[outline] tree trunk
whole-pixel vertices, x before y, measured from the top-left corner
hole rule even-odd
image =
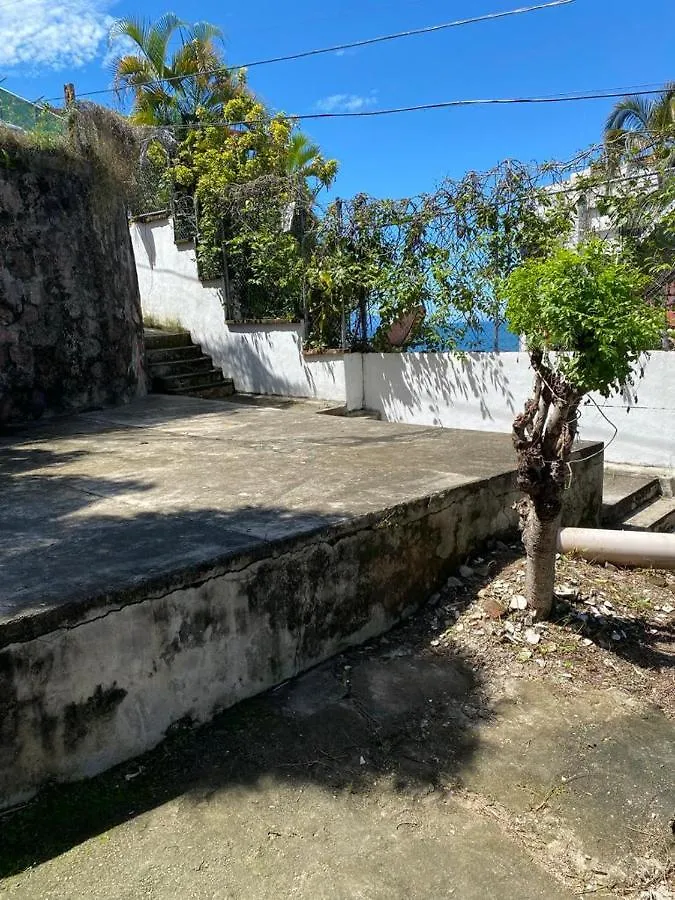
[[[535,619],[540,620],[548,618],[552,612],[558,532],[562,521],[560,511],[552,517],[538,513],[535,503],[529,498],[525,501],[526,507],[522,535],[527,557],[525,588],[525,593],[528,603],[534,614]]]

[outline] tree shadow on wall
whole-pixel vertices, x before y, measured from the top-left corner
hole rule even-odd
[[[414,414],[420,410],[420,398],[439,398],[429,402],[425,411],[435,426],[447,425],[447,420],[441,412],[442,408],[462,404],[477,405],[482,421],[495,421],[495,415],[487,398],[497,394],[499,405],[506,408],[511,418],[516,415],[516,399],[511,389],[509,377],[501,354],[485,353],[452,354],[448,353],[416,353],[397,355],[401,368],[400,378],[389,378],[386,366],[379,370],[376,386],[385,414],[390,410],[392,418],[396,418],[396,410],[400,406]]]
[[[209,343],[208,351],[223,361],[222,366],[225,376],[233,378],[237,391],[313,399],[325,392],[327,386],[334,387],[333,393],[336,401],[343,399],[344,390],[336,375],[336,370],[342,366],[342,358],[338,355],[328,355],[320,357],[304,357],[302,339],[297,333],[297,323],[265,327],[240,323],[229,324],[227,335],[213,335]],[[288,335],[280,344],[279,334]],[[321,367],[321,380],[317,376],[317,367]]]

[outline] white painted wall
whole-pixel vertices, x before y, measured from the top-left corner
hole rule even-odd
[[[533,377],[527,355],[522,353],[473,353],[463,356],[447,353],[366,354],[362,358],[363,385],[361,405],[380,412],[383,418],[390,421],[464,429],[509,432],[514,415],[522,409],[531,389]],[[601,439],[607,443],[605,458],[610,462],[675,469],[675,353],[659,351],[649,355],[643,374],[630,394],[608,398],[594,397],[602,412],[591,402],[581,409],[580,437],[591,440]],[[348,385],[348,393],[357,409],[358,386],[354,383]],[[355,358],[350,361],[350,382],[358,377],[359,368]],[[615,431],[603,417],[603,412],[618,428],[617,437],[609,443]]]
[[[279,325],[226,325],[222,289],[219,283],[204,284],[198,279],[195,249],[193,243],[175,246],[171,221],[164,219],[147,222],[135,222],[130,225],[137,268],[143,313],[161,322],[177,324],[189,331],[192,337],[235,384],[238,391],[303,397],[346,402],[343,355],[303,358],[301,350],[302,325],[291,323]]]

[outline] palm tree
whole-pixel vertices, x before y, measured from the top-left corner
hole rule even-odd
[[[133,42],[138,51],[119,56],[113,63],[116,89],[133,91],[134,103],[131,118],[136,124],[153,125],[168,125],[194,122],[205,112],[215,118],[221,117],[224,104],[245,90],[243,71],[234,72],[226,67],[218,43],[223,37],[220,29],[208,23],[186,24],[173,13],[168,13],[153,24],[133,17],[119,19],[111,28],[110,41],[123,37]],[[172,51],[171,46],[177,37],[181,44]]]
[[[295,132],[290,138],[285,157],[285,169],[287,175],[296,176],[307,184],[308,179],[314,178],[318,184],[317,193],[323,187],[330,187],[334,180],[337,173],[337,164],[332,160],[325,160],[318,145],[312,142],[308,136],[301,132]]]
[[[669,165],[675,164],[675,82],[669,82],[662,93],[652,99],[642,96],[626,96],[619,101],[610,114],[605,125],[605,141],[610,156],[616,158],[624,158],[628,155],[647,162],[662,161]]]

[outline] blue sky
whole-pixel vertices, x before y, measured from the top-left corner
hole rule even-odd
[[[272,108],[296,114],[331,109],[391,107],[463,98],[545,95],[659,83],[675,77],[670,61],[675,20],[674,0],[578,0],[567,6],[322,57],[250,69],[249,84]],[[106,29],[111,18],[130,14],[155,18],[170,9],[188,21],[204,20],[219,24],[226,33],[226,57],[231,64],[527,5],[527,0],[354,0],[322,5],[306,0],[286,4],[271,0],[243,3],[131,0],[0,0],[0,76],[5,87],[29,98],[60,96],[65,81],[73,81],[79,93],[110,85],[110,75],[104,64]],[[459,176],[469,169],[484,169],[509,156],[526,160],[570,157],[576,150],[598,140],[610,105],[609,100],[527,107],[491,107],[423,112],[374,119],[336,120],[309,123],[304,127],[341,166],[336,192],[344,197],[360,191],[380,196],[404,196],[431,189],[446,175]]]

